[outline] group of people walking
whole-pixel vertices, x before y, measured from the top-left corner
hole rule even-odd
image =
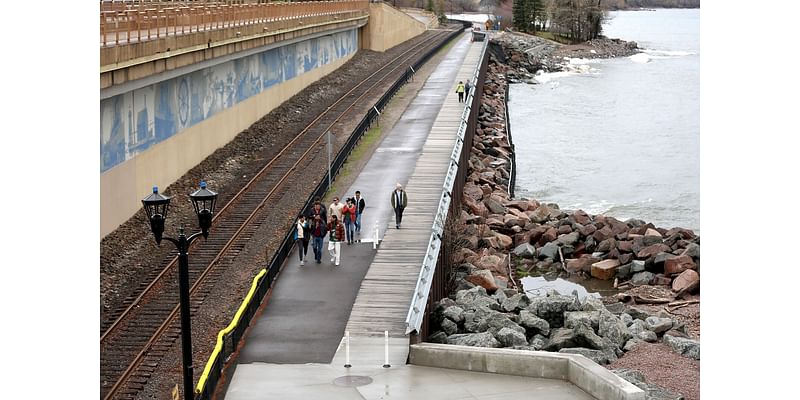
[[[294,239],[298,246],[298,252],[301,264],[304,266],[309,242],[311,242],[314,256],[316,263],[321,263],[323,252],[323,244],[325,236],[328,235],[329,239],[328,249],[331,256],[331,262],[338,266],[341,258],[341,243],[345,242],[348,246],[355,242],[355,235],[360,235],[361,229],[361,219],[366,203],[360,192],[356,191],[355,196],[347,199],[345,203],[341,203],[338,196],[334,197],[333,201],[327,209],[322,205],[321,201],[317,199],[308,214],[299,216],[294,231]]]
[[[300,265],[304,265],[307,257],[308,244],[311,243],[315,261],[319,265],[322,259],[324,238],[327,234],[329,241],[328,248],[332,263],[336,266],[340,266],[341,256],[341,243],[348,245],[355,243],[355,237],[360,235],[362,226],[361,222],[366,203],[360,191],[355,191],[355,195],[342,203],[337,195],[327,209],[322,204],[320,200],[316,199],[310,211],[306,214],[299,215],[294,228],[293,237],[298,246]],[[408,198],[401,184],[397,183],[390,200],[395,213],[396,226],[399,230],[402,220],[402,214],[408,203]]]

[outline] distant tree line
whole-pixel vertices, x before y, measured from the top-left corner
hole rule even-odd
[[[514,27],[520,31],[532,33],[546,31],[573,42],[581,42],[596,38],[602,33],[602,24],[607,17],[607,9],[602,0],[513,0],[512,10]]]
[[[608,8],[611,10],[619,10],[645,8],[700,8],[700,0],[605,0],[608,4]]]

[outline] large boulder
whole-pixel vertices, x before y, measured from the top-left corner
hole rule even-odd
[[[559,246],[554,242],[549,242],[539,249],[539,254],[538,259],[550,259],[555,260],[558,258],[558,254]]]
[[[647,318],[644,322],[647,329],[656,333],[662,333],[672,329],[673,325],[673,320],[669,318],[661,318],[653,316]]]
[[[515,248],[513,252],[516,256],[524,258],[531,258],[535,257],[536,253],[535,247],[527,243],[523,243]]]
[[[591,273],[592,277],[603,280],[608,280],[613,278],[616,274],[616,269],[620,264],[619,260],[615,259],[608,259],[592,264],[591,269]]]
[[[637,252],[637,257],[643,259],[648,258],[654,256],[659,253],[664,252],[670,252],[672,248],[662,243],[657,243],[648,246],[644,248]]]
[[[644,321],[649,317],[651,316],[647,311],[637,308],[638,307],[629,306],[626,311],[627,314],[631,315],[632,318]]]
[[[543,348],[543,350],[550,351],[557,351],[563,348],[577,347],[575,334],[574,330],[565,328],[559,328],[552,331],[547,343]]]
[[[487,331],[489,328],[489,322],[490,317],[501,314],[497,311],[484,308],[479,308],[477,309],[465,311],[464,315],[465,319],[464,324],[464,329],[468,332],[478,333]]]
[[[502,301],[501,305],[502,309],[508,312],[514,312],[519,310],[524,309],[530,305],[530,298],[524,293],[518,293]]]
[[[601,336],[608,339],[619,347],[623,347],[626,341],[632,337],[631,333],[625,324],[618,318],[609,312],[600,310],[598,334]]]
[[[487,321],[487,328],[489,332],[495,335],[502,329],[505,328],[511,329],[521,333],[525,335],[526,331],[524,327],[519,326],[516,322],[512,321],[506,314],[498,313],[490,315]]]
[[[529,340],[528,345],[536,350],[541,350],[546,346],[548,342],[548,338],[545,336],[541,334],[536,334]]]
[[[648,285],[652,282],[655,276],[652,272],[647,271],[643,271],[634,274],[631,279],[631,284],[635,286],[639,286]]]
[[[545,297],[537,297],[531,300],[531,304],[528,306],[528,310],[533,311],[538,317],[546,320],[551,328],[559,328],[563,326],[564,320],[564,313],[567,311],[579,311],[581,306],[576,297],[563,295],[549,295]]]
[[[490,271],[486,270],[477,270],[465,278],[465,280],[477,286],[481,287],[485,289],[487,293],[493,293],[499,288],[495,283],[494,277]]]
[[[464,310],[460,307],[456,305],[448,307],[443,311],[443,316],[449,319],[454,322],[459,323],[463,323],[465,318],[464,315]]]
[[[672,285],[672,290],[678,292],[685,289],[689,288],[695,285],[699,285],[700,277],[698,273],[693,270],[689,269],[684,271],[673,280]]]
[[[557,243],[564,245],[573,245],[577,243],[580,238],[580,233],[578,232],[570,232],[572,233],[565,234],[561,236],[557,239]]]
[[[600,261],[596,258],[585,255],[577,259],[569,259],[565,260],[566,264],[566,268],[568,272],[574,273],[582,271],[588,272],[591,271],[591,265],[594,263]]]
[[[663,342],[667,345],[674,351],[682,355],[696,360],[700,360],[700,343],[699,341],[668,335],[664,335]]]
[[[437,331],[428,337],[428,342],[432,343],[447,344],[447,334],[441,331]]]
[[[564,313],[564,327],[573,329],[581,324],[585,324],[595,330],[599,329],[599,325],[600,311],[573,311]]]
[[[497,348],[502,347],[501,343],[489,332],[480,332],[482,333],[458,334],[448,336],[447,340],[447,344],[478,347]]]
[[[666,260],[664,264],[664,273],[666,276],[670,276],[679,274],[688,269],[696,270],[696,265],[692,258],[686,255],[682,255]]]
[[[528,334],[540,334],[546,336],[550,334],[550,328],[549,323],[545,320],[537,316],[533,311],[529,310],[522,310],[519,314],[519,325],[525,328]]]
[[[528,215],[531,220],[536,223],[542,223],[548,221],[550,218],[551,209],[546,205],[541,205]]]
[[[440,325],[442,329],[447,335],[451,335],[459,333],[458,332],[458,325],[454,322],[448,318],[444,318],[441,322]]]
[[[484,205],[494,214],[504,214],[506,211],[505,207],[494,199],[495,198],[490,197],[483,199],[483,201]]]
[[[482,287],[477,286],[471,289],[459,291],[456,294],[455,303],[465,309],[471,308],[472,304],[476,302],[479,299],[484,298],[488,298],[489,296],[486,290]]]
[[[524,333],[521,333],[513,329],[508,328],[504,327],[494,334],[495,338],[505,347],[523,346],[527,346],[528,342]]]

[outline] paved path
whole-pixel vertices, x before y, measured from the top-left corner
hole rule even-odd
[[[369,242],[343,247],[341,267],[334,267],[325,256],[321,265],[313,263],[300,267],[295,251],[290,255],[264,311],[247,337],[224,397],[228,400],[279,399],[429,399],[477,399],[540,398],[559,400],[593,398],[569,382],[407,365],[409,338],[404,335],[404,321],[424,253],[418,254],[427,245],[435,210],[439,198],[463,105],[458,103],[454,90],[456,82],[471,77],[482,43],[471,43],[467,32],[453,46],[345,194],[339,194],[340,198],[351,197],[355,190],[361,190],[367,204],[362,220],[362,236],[366,236],[369,228],[377,226],[383,241],[376,253]],[[388,198],[396,182],[409,186],[409,204],[400,230],[396,229]],[[352,331],[349,348],[344,343],[345,327]],[[391,330],[391,337],[384,339],[383,330]],[[447,133],[444,124],[457,127]],[[444,167],[437,164],[444,157]]]

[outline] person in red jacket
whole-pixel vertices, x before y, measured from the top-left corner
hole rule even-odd
[[[345,229],[346,237],[346,241],[348,245],[353,243],[354,228],[356,219],[357,211],[354,199],[348,198],[345,205],[342,209],[342,212]]]
[[[340,246],[345,237],[343,224],[339,220],[336,215],[331,215],[330,220],[327,227],[330,232],[329,239],[329,246],[328,248],[331,255],[331,262],[338,266],[340,265],[341,246]]]

